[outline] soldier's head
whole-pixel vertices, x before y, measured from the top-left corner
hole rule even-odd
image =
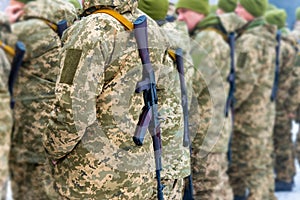
[[[168,10],[169,4],[168,0],[159,0],[161,1],[153,0],[138,0],[138,8],[144,12],[152,18],[152,19],[157,20],[164,20],[167,14]]]
[[[216,12],[219,15],[225,13],[234,12],[235,9],[237,5],[237,0],[219,0],[218,3],[218,8]]]
[[[287,16],[287,14],[285,10],[283,9],[276,9],[274,10],[269,11],[265,14],[265,18],[268,23],[274,25],[276,25],[278,29],[283,29],[281,28],[285,27]]]
[[[239,0],[239,2],[235,10],[236,14],[248,21],[250,21],[258,17],[259,17],[263,16],[265,12],[268,5],[268,0]]]
[[[190,31],[192,31],[200,21],[204,19],[210,12],[210,8],[209,5],[208,0],[179,0],[177,4],[176,5],[176,11],[178,15],[178,18],[176,18],[180,21],[184,21],[186,23],[189,30]]]
[[[120,13],[130,12],[137,8],[137,4],[138,0],[82,0],[83,4],[83,9],[85,10],[89,8],[96,7],[112,7],[117,11]]]

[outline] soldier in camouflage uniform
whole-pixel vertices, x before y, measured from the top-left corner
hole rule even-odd
[[[271,93],[274,80],[275,49],[276,41],[275,39],[276,27],[271,25],[267,25],[262,17],[268,4],[267,0],[240,0],[235,12],[249,22],[238,32],[239,34],[236,43],[236,56],[237,60],[236,69],[235,113],[234,130],[232,144],[232,162],[229,171],[231,185],[236,199],[246,199],[246,195],[248,200],[266,200],[277,199],[274,195],[274,178],[272,158],[273,147],[272,130],[274,124],[275,114],[275,105],[270,100]]]
[[[266,13],[265,18],[267,22],[271,24],[276,25],[278,29],[281,33],[280,50],[280,55],[279,59],[280,63],[280,70],[278,86],[278,90],[276,100],[276,111],[275,124],[273,132],[275,160],[275,171],[276,175],[275,184],[275,191],[291,191],[293,183],[293,178],[296,173],[295,168],[293,151],[294,147],[292,140],[291,133],[291,120],[290,116],[291,110],[296,110],[293,108],[297,107],[298,103],[291,104],[289,93],[291,86],[293,75],[292,75],[297,51],[296,49],[297,39],[290,34],[288,29],[284,27],[285,25],[287,16],[285,10],[281,9],[276,9]]]
[[[294,90],[289,94],[292,94],[291,99],[297,102],[300,102],[299,98],[300,94],[300,88],[299,90],[300,84],[300,56],[299,52],[298,52],[295,64],[294,73],[293,72],[294,78],[293,85]],[[295,35],[299,44],[300,38],[300,7],[298,7],[296,11],[296,22],[293,29],[292,34]],[[296,156],[298,159],[299,164],[300,162],[300,127],[298,131],[295,147],[296,147]],[[298,104],[298,109],[297,107],[295,119],[296,123],[300,124],[300,104]],[[300,47],[298,45],[298,51]]]
[[[175,130],[169,133],[164,132],[162,140],[164,145],[162,155],[163,165],[162,180],[165,187],[164,189],[165,199],[182,199],[183,195],[183,182],[184,178],[190,175],[190,154],[188,148],[182,148],[182,142],[184,135],[183,129],[179,130]],[[165,20],[168,9],[168,0],[162,0],[158,4],[156,0],[139,0],[138,8],[140,9],[152,18],[162,29],[168,38],[170,45],[170,50],[175,52],[177,48],[182,48],[184,53],[184,63],[185,81],[187,82],[188,104],[190,105],[192,85],[192,78],[194,71],[189,54],[189,40],[188,31],[185,23],[177,21],[171,23]],[[173,187],[175,182],[181,187]],[[176,69],[176,62],[175,60],[173,68]],[[157,199],[154,194],[152,199]],[[172,136],[177,134],[177,137]],[[180,88],[173,88],[177,90]],[[173,194],[171,195],[165,195],[167,194]]]
[[[143,14],[137,7],[137,0],[85,0],[83,7],[84,11],[80,20],[64,34],[64,46],[61,56],[61,63],[62,69],[59,80],[56,86],[57,100],[48,127],[44,141],[44,145],[50,158],[55,165],[55,185],[60,195],[66,198],[81,199],[150,199],[153,195],[154,173],[154,162],[152,143],[148,133],[145,138],[143,146],[138,147],[133,143],[132,138],[143,104],[143,96],[135,93],[136,83],[142,79],[142,66],[133,34],[127,30],[115,17],[101,12],[100,8],[108,9],[112,8],[132,23]],[[157,79],[158,104],[162,135],[167,132],[166,137],[171,137],[163,141],[163,146],[173,145],[173,141],[178,141],[177,137],[182,139],[183,122],[178,74],[167,54],[167,39],[154,21],[148,18],[148,37],[151,60]],[[177,172],[182,162],[179,160],[179,164],[171,173]],[[188,158],[182,157],[183,163],[188,163]],[[180,144],[178,151],[186,151]],[[175,187],[180,187],[180,182],[176,185],[173,181]],[[166,193],[167,199],[173,195]]]
[[[8,175],[9,170],[8,167],[8,161],[12,126],[12,115],[10,107],[10,96],[8,90],[8,80],[9,74],[11,67],[10,63],[8,59],[9,54],[3,50],[1,45],[0,52],[0,108],[1,112],[0,117],[0,125],[1,129],[0,130],[0,199],[5,199],[6,195],[6,190],[9,176]],[[7,41],[7,35],[10,31],[10,25],[7,18],[5,14],[0,12],[0,41],[7,44],[10,41]]]
[[[75,17],[75,10],[72,4],[62,0],[39,0],[28,2],[24,8],[24,13],[18,21],[19,22],[13,24],[12,29],[20,41],[24,42],[27,48],[26,54],[15,85],[15,89],[14,93],[16,102],[14,110],[14,130],[12,136],[12,142],[10,156],[10,167],[13,195],[14,199],[35,199],[38,197],[41,199],[57,199],[56,193],[53,188],[53,183],[51,176],[49,165],[47,162],[42,142],[42,136],[46,125],[46,121],[53,105],[55,84],[59,69],[58,54],[61,48],[61,41],[56,28],[56,23],[64,19],[71,25]]]
[[[192,173],[196,199],[232,199],[233,197],[231,188],[229,184],[228,177],[226,173],[228,164],[226,156],[231,129],[231,122],[230,117],[225,118],[224,111],[228,87],[226,80],[230,70],[230,49],[227,43],[227,34],[244,25],[245,21],[237,17],[233,14],[219,16],[213,15],[207,16],[209,9],[208,1],[203,0],[199,1],[193,0],[179,0],[177,6],[178,20],[185,21],[189,29],[190,36],[193,40],[191,47],[191,53],[195,68],[203,73],[206,82],[208,86],[203,85],[197,74],[193,81],[193,90],[196,96],[197,106],[192,103],[191,118],[191,124],[196,132],[196,135],[192,143],[193,150],[192,153]],[[201,127],[193,126],[199,123]],[[193,15],[193,18],[188,16]]]

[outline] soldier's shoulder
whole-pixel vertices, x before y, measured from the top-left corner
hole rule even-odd
[[[43,18],[41,19],[46,19],[54,23],[56,23],[62,20],[67,20],[68,24],[72,24],[74,20],[77,16],[77,13],[75,8],[72,4],[67,1],[55,0],[43,0],[43,2],[41,1],[33,1],[26,4],[25,9],[25,16]]]

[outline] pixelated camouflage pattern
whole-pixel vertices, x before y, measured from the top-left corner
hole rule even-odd
[[[10,69],[10,64],[8,60],[4,51],[0,48],[0,103],[0,107],[1,111],[0,118],[0,154],[0,198],[4,197],[6,193],[6,188],[8,180],[8,161],[10,144],[10,140],[12,124],[12,115],[10,107],[10,95],[9,95],[7,82]]]
[[[216,23],[212,23],[208,26],[204,26],[205,21],[201,22],[197,25],[198,29],[194,30],[192,37],[196,42],[197,46],[192,47],[194,52],[191,53],[193,58],[196,69],[202,71],[207,70],[211,79],[205,80],[208,87],[201,90],[201,81],[198,80],[199,76],[194,80],[194,91],[197,95],[199,107],[198,113],[193,113],[191,121],[192,125],[199,123],[200,125],[192,144],[193,148],[192,159],[193,182],[195,190],[195,199],[233,199],[232,191],[229,185],[228,178],[226,174],[227,166],[226,154],[228,147],[229,138],[231,130],[231,123],[230,116],[227,118],[224,117],[225,100],[227,96],[228,86],[226,80],[230,70],[230,48],[225,40],[226,34],[222,34],[218,27],[222,26],[227,32],[231,32],[245,24],[245,22],[233,14],[227,15],[215,17]],[[214,129],[216,135],[208,138],[213,141],[207,143],[203,142],[206,134],[208,134],[208,128],[212,123],[211,119],[213,116],[212,112],[217,112],[217,122],[222,125],[220,130]],[[216,102],[220,104],[217,107],[213,105],[213,97],[211,95],[210,87],[215,87],[214,84],[223,84],[218,89],[219,98]],[[215,143],[215,144],[207,156],[203,157],[203,151],[207,151],[209,147],[205,145]],[[196,48],[203,50],[199,52]],[[235,28],[232,24],[236,24]],[[219,162],[212,163],[217,160]],[[215,67],[217,70],[213,70]]]
[[[142,67],[139,58],[135,39],[132,33],[126,32],[124,26],[114,18],[106,14],[94,14],[83,18],[65,33],[64,41],[65,45],[62,52],[61,61],[62,69],[56,89],[57,100],[51,116],[44,140],[44,145],[51,159],[56,161],[55,170],[55,184],[60,194],[66,198],[79,199],[149,199],[152,195],[152,187],[155,181],[154,176],[154,163],[152,143],[148,133],[147,134],[143,146],[138,147],[133,143],[132,138],[143,104],[142,95],[134,92],[136,84],[141,78]],[[183,123],[180,102],[180,91],[167,90],[174,85],[179,85],[178,74],[174,67],[171,59],[167,57],[166,39],[154,21],[148,19],[148,37],[151,59],[156,75],[159,106],[159,119],[161,123],[162,136],[167,131],[177,134],[172,137],[180,137]],[[128,20],[133,21],[142,14],[137,10],[123,14]],[[166,99],[167,96],[177,96],[176,100]],[[163,142],[163,146],[169,145]]]
[[[293,76],[294,81],[292,83],[292,87],[290,90],[290,92],[291,96],[289,100],[291,101],[300,102],[299,98],[300,98],[300,74],[300,55],[298,51],[296,58],[294,71]],[[298,49],[299,51],[300,29],[300,21],[296,21],[294,28],[292,32],[293,36],[295,36],[298,42]],[[295,155],[298,159],[299,164],[300,162],[300,128],[297,135],[297,137],[295,147]],[[295,119],[298,124],[300,123],[300,105],[298,105],[298,107],[296,111],[296,117]]]
[[[182,179],[190,174],[190,157],[189,148],[183,148],[183,128],[183,124],[180,125],[180,130],[176,131],[175,135],[177,135],[176,137],[172,136],[175,133],[165,131],[162,140],[164,145],[163,146],[162,158],[163,162],[163,172],[162,174],[166,173],[164,178],[171,179]],[[185,24],[178,22],[173,23],[166,23],[161,27],[168,38],[170,49],[176,50],[178,48],[182,48],[184,53],[184,63],[185,77],[188,95],[189,95],[187,104],[190,105],[191,99],[191,90],[192,85],[191,78],[193,75],[194,71],[193,67],[191,63],[190,57],[188,57],[189,45],[189,38],[187,28]],[[180,82],[176,82],[179,85],[174,85],[173,90],[177,92],[176,96],[173,95],[168,97],[164,97],[163,102],[169,101],[173,101],[172,105],[169,103],[165,105],[167,110],[170,105],[182,108],[181,105],[181,99]],[[179,79],[179,74],[176,68],[175,61],[173,67],[177,74],[174,78],[178,81]],[[179,103],[179,105],[175,105],[175,102]],[[180,113],[183,115],[181,110]]]
[[[272,129],[274,124],[275,112],[275,105],[270,100],[271,92],[274,78],[275,52],[276,41],[275,40],[276,28],[270,25],[266,25],[262,19],[258,18],[248,24],[244,29],[243,34],[236,40],[236,56],[237,60],[236,69],[236,89],[235,96],[236,100],[235,113],[234,132],[232,142],[232,162],[229,169],[230,180],[234,195],[243,196],[248,188],[249,194],[248,200],[259,199],[275,199],[274,192],[274,180],[272,160],[271,155],[273,151]]]
[[[290,90],[293,81],[293,77],[294,65],[297,51],[296,50],[296,46],[297,42],[294,38],[287,34],[283,34],[282,39],[280,45],[280,70],[278,90],[277,94],[276,103],[276,113],[274,129],[273,135],[274,141],[275,167],[276,179],[287,182],[291,182],[294,175],[296,174],[294,160],[294,155],[293,151],[294,147],[292,140],[290,129],[292,128],[291,119],[289,116],[290,110],[294,110],[299,104],[299,102],[291,101],[289,100],[290,96]]]
[[[163,192],[164,194],[164,199],[167,200],[177,200],[182,199],[184,190],[184,179],[178,179],[168,180],[164,179],[163,178],[162,183],[164,186]],[[157,200],[157,196],[156,195],[152,195],[152,197],[148,199],[151,200]],[[153,188],[156,188],[156,182],[153,186]],[[156,194],[156,192],[154,189],[154,194]]]
[[[63,19],[68,15],[68,18],[75,18],[75,11],[72,5],[67,2],[58,0],[53,0],[49,1],[37,1],[26,4],[25,13],[22,20],[12,25],[13,32],[18,36],[18,40],[22,41],[26,46],[26,53],[15,84],[14,93],[16,102],[14,112],[14,131],[12,135],[12,147],[10,155],[11,169],[12,175],[15,170],[13,166],[24,165],[40,165],[36,169],[43,168],[43,170],[35,171],[31,173],[26,173],[27,166],[23,168],[25,176],[19,176],[14,173],[11,178],[12,182],[13,195],[15,199],[22,198],[24,190],[28,190],[26,199],[35,199],[38,193],[46,199],[54,195],[47,188],[53,184],[52,180],[48,178],[50,173],[49,168],[44,167],[46,160],[44,149],[42,143],[42,135],[46,126],[46,122],[52,109],[55,96],[54,92],[56,79],[59,72],[59,65],[58,54],[61,48],[61,41],[57,33],[52,30],[45,22],[39,19],[28,19],[28,14],[32,17],[40,17],[45,19],[49,16],[53,21],[57,22]],[[45,181],[38,181],[42,176]],[[66,9],[63,13],[60,8]]]
[[[0,111],[1,109],[0,118],[0,199],[5,199],[6,193],[6,189],[9,177],[8,174],[9,174],[8,163],[10,145],[10,141],[12,126],[12,113],[10,107],[10,96],[8,90],[8,79],[11,67],[10,63],[7,57],[7,55],[1,47],[0,50]],[[0,12],[0,40],[2,40],[4,35],[7,30],[6,28],[3,28],[3,26],[9,27],[8,21],[3,19],[6,19],[3,13]]]
[[[83,6],[83,10],[94,7],[100,8],[101,7],[108,7],[112,8],[120,13],[130,12],[134,11],[137,7],[138,1],[136,0],[84,0]]]
[[[163,163],[162,180],[162,184],[165,186],[163,191],[165,199],[182,199],[184,186],[183,183],[183,178],[188,176],[191,172],[190,161],[190,155],[189,148],[183,148],[183,125],[180,125],[181,130],[170,132],[164,131],[162,140],[163,142],[163,146],[162,159]],[[189,53],[190,45],[189,47],[190,41],[187,28],[185,23],[176,21],[172,23],[164,23],[161,27],[165,34],[168,38],[169,45],[170,45],[169,49],[174,51],[178,48],[182,48],[183,52],[184,65],[185,79],[188,98],[188,102],[185,102],[190,106],[191,101],[192,87],[192,78],[194,70]],[[181,97],[178,96],[168,96],[170,97],[165,97],[166,101],[168,99],[172,102],[172,106],[175,106],[175,102],[180,103],[180,108],[181,106]],[[153,194],[151,199],[157,199],[156,184],[153,187]],[[178,92],[180,89],[180,85],[174,85],[173,90]],[[174,61],[174,69],[177,71],[176,67],[176,63]],[[179,79],[179,73],[177,72],[177,77],[173,78]],[[166,104],[166,109],[171,106]]]
[[[75,7],[71,3],[66,0],[36,0],[31,2],[27,3],[24,9],[25,14],[22,17],[26,19],[32,17],[38,17],[44,19],[46,19],[53,23],[57,23],[61,20],[63,19],[67,20],[68,25],[74,24],[73,23],[76,18],[76,14],[75,16],[76,11]]]

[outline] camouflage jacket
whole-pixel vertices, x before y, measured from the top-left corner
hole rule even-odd
[[[163,174],[165,178],[172,179],[178,179],[186,177],[190,174],[190,157],[189,148],[183,148],[183,126],[182,124],[179,126],[180,130],[171,132],[163,132],[164,137],[162,139],[164,144],[162,153],[163,159]],[[184,22],[176,22],[170,23],[164,23],[161,27],[168,38],[168,41],[171,49],[175,52],[177,48],[181,48],[183,51],[184,67],[185,79],[187,91],[188,100],[187,104],[190,105],[191,102],[192,78],[194,71],[193,67],[189,53],[190,46],[189,45],[190,41],[187,28]],[[176,99],[178,100],[172,102],[173,106],[175,102],[179,102],[181,107],[181,101],[176,98],[182,98],[179,96],[169,96],[170,99]],[[172,89],[180,93],[180,85],[174,85]],[[180,75],[178,71],[176,79],[177,81]],[[173,67],[176,71],[176,62]],[[184,120],[182,118],[181,122]]]
[[[136,83],[142,79],[142,66],[138,53],[135,39],[132,33],[127,31],[121,23],[108,14],[99,13],[85,16],[66,32],[63,39],[65,45],[62,51],[61,58],[62,70],[56,88],[57,100],[49,122],[44,141],[44,145],[51,159],[56,161],[55,172],[56,186],[61,195],[75,199],[147,199],[151,197],[151,191],[154,180],[153,173],[155,169],[151,135],[147,133],[143,146],[138,147],[133,143],[132,138],[143,104],[142,94],[135,94]],[[174,145],[168,141],[181,136],[183,122],[180,98],[180,90],[170,90],[175,86],[179,86],[178,74],[171,60],[167,55],[167,40],[162,32],[153,20],[148,19],[148,37],[151,60],[156,76],[159,107],[159,117],[161,124],[162,138],[165,131],[174,134],[168,139],[163,141],[163,146]],[[133,22],[141,13],[136,7],[137,1],[122,0],[110,1],[101,0],[97,1],[85,1],[84,5],[85,13],[98,8],[102,5],[113,5],[116,11],[123,13],[124,17]]]
[[[294,101],[296,99],[290,99],[292,95],[290,90],[293,86],[295,62],[296,57],[297,53],[297,42],[295,38],[291,35],[287,33],[282,35],[281,39],[280,48],[280,71],[278,89],[276,104],[276,108],[277,112],[284,111],[294,112],[300,102]]]
[[[241,33],[236,42],[236,56],[237,60],[236,69],[236,93],[235,91],[236,102],[235,111],[241,113],[245,113],[244,118],[239,120],[244,120],[248,123],[243,122],[243,126],[251,126],[257,122],[263,122],[270,121],[270,117],[274,116],[274,105],[270,100],[271,93],[274,80],[275,62],[275,50],[276,42],[275,37],[276,31],[276,27],[264,23],[263,19],[258,18],[247,24],[241,31]]]
[[[57,0],[38,0],[26,4],[22,18],[16,23],[12,27],[13,32],[17,35],[19,40],[23,42],[26,46],[26,52],[23,64],[19,71],[14,93],[16,102],[14,112],[14,117],[15,121],[12,142],[12,156],[19,162],[45,163],[44,149],[42,143],[42,134],[46,126],[46,120],[53,106],[55,84],[59,70],[59,64],[58,55],[61,48],[61,41],[58,35],[44,20],[48,20],[51,23],[56,23],[63,19],[67,20],[70,25],[75,17],[75,10],[72,4],[65,1]]]
[[[200,124],[200,127],[196,128],[196,136],[193,142],[193,147],[204,154],[202,156],[210,152],[227,152],[228,142],[230,134],[230,117],[225,120],[224,111],[229,86],[226,81],[230,70],[230,49],[228,44],[226,41],[228,33],[233,32],[245,24],[244,21],[233,14],[225,14],[220,16],[211,15],[207,17],[198,24],[193,32],[191,32],[192,44],[191,52],[196,70],[203,74],[205,82],[199,80],[200,76],[195,73],[196,75],[193,86],[194,92],[197,98],[198,110],[192,114],[192,124]]]
[[[10,107],[10,96],[8,90],[8,79],[11,67],[10,63],[4,50],[0,46],[0,108],[1,112],[0,117],[0,170],[0,197],[2,197],[2,189],[5,185],[6,181],[8,181],[8,157],[10,144],[10,140],[12,124],[12,115]],[[6,34],[10,26],[6,17],[3,13],[0,12],[0,40],[4,43],[4,34]]]

